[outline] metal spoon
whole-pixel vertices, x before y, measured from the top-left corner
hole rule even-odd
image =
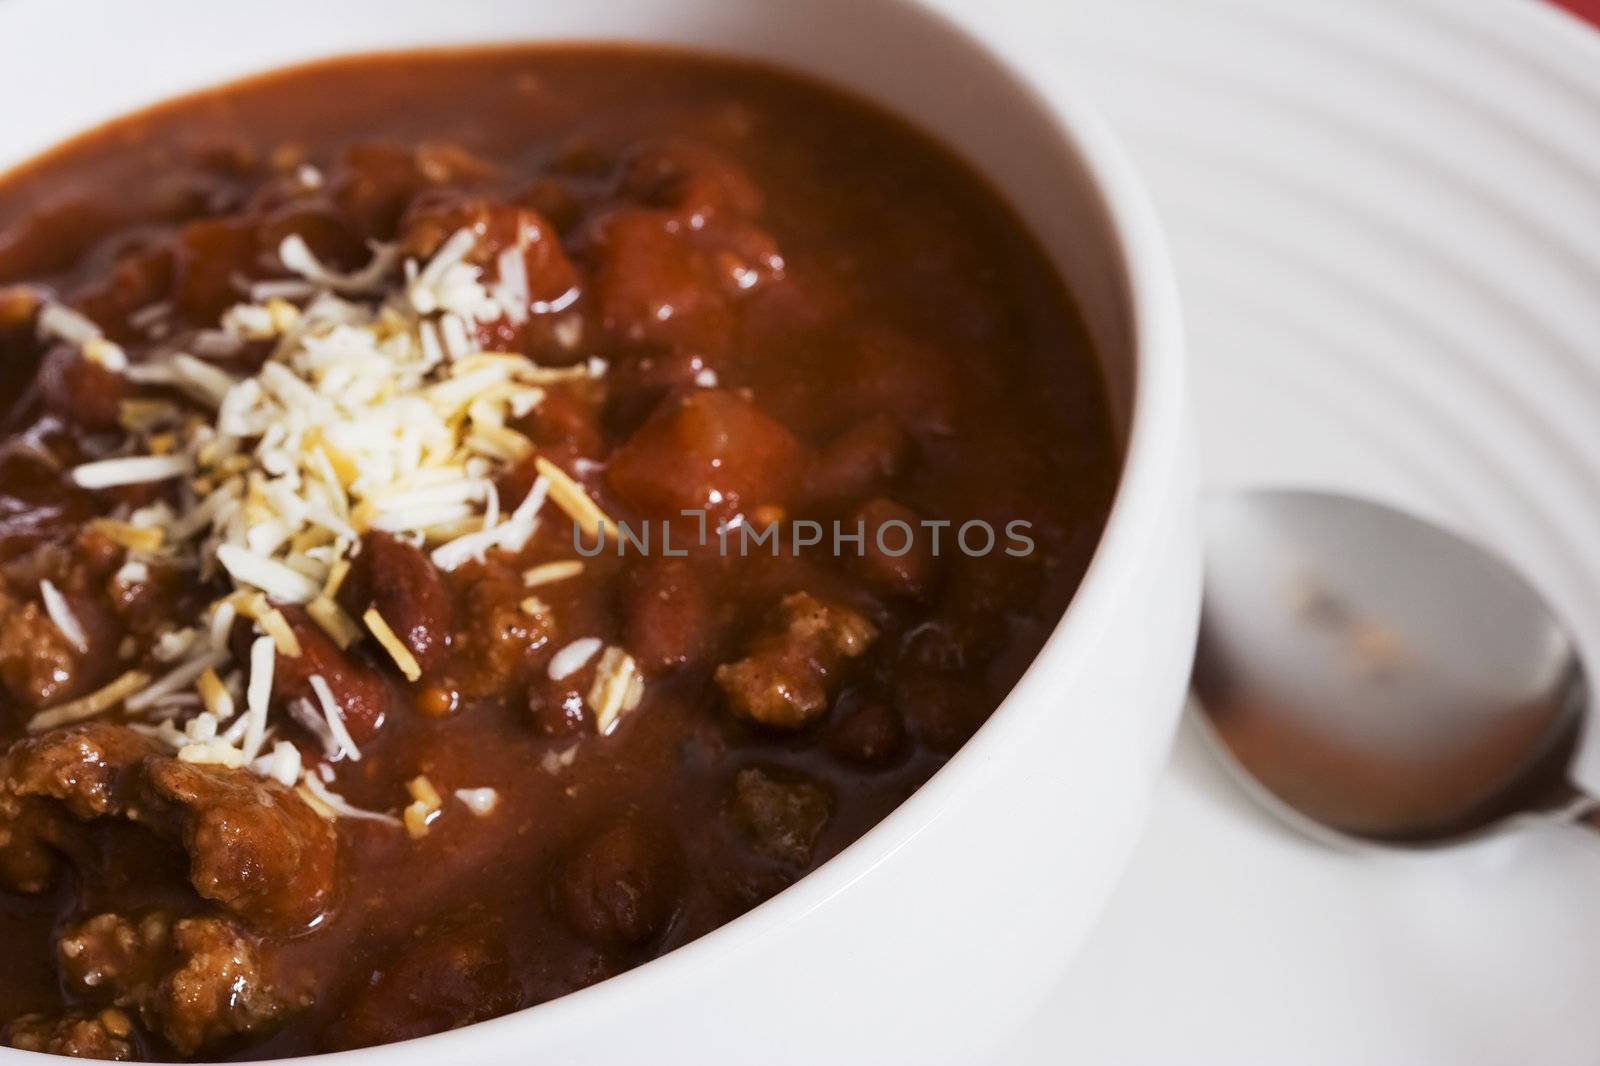
[[[1569,767],[1585,722],[1589,689],[1576,646],[1558,617],[1524,578],[1486,550],[1413,516],[1373,503],[1322,492],[1270,490],[1233,493],[1208,500],[1203,510],[1206,563],[1205,597],[1193,689],[1224,760],[1264,804],[1299,828],[1323,839],[1421,847],[1458,842],[1539,813],[1585,818],[1599,804],[1569,783]]]

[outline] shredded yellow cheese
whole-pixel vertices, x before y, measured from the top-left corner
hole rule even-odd
[[[323,596],[330,599],[337,596],[351,568],[349,560],[341,557],[331,566],[323,587]]]
[[[347,648],[361,637],[360,627],[331,599],[326,595],[322,595],[308,604],[306,608],[308,614],[335,642],[342,649]]]
[[[400,669],[408,681],[415,682],[420,678],[422,672],[420,666],[411,652],[399,638],[376,608],[370,608],[363,614],[363,619],[369,630],[389,654]]]
[[[441,796],[426,776],[420,775],[407,783],[407,788],[414,801],[403,810],[402,819],[408,832],[415,840],[427,834],[429,825],[438,815],[442,808],[443,801]]]
[[[232,718],[234,711],[234,699],[213,668],[208,668],[198,678],[196,686],[208,711],[223,721]]]
[[[594,538],[602,527],[614,541],[617,534],[617,525],[588,495],[584,489],[561,468],[543,456],[538,456],[535,460],[536,470],[549,482],[549,497],[577,524],[586,537]]]
[[[115,706],[128,696],[147,686],[151,680],[148,674],[135,670],[130,670],[100,689],[88,695],[38,713],[28,723],[28,731],[35,733],[92,718]]]
[[[643,698],[643,678],[635,660],[620,647],[610,646],[604,650],[596,667],[594,680],[586,699],[595,713],[596,730],[603,736],[610,733],[623,713],[635,709]]]
[[[161,548],[165,539],[164,532],[160,527],[150,526],[137,526],[127,522],[106,518],[96,518],[87,523],[89,530],[104,536],[123,547],[136,551],[155,552]]]
[[[585,565],[579,560],[559,560],[538,565],[526,570],[523,575],[525,587],[532,588],[569,579],[582,573]]]
[[[303,784],[295,788],[296,794],[316,813],[325,820],[331,822],[336,821],[338,816],[336,812],[307,786]]]
[[[278,609],[269,607],[255,616],[256,620],[267,635],[271,637],[278,653],[286,657],[299,657],[303,652],[299,641],[283,614]]]

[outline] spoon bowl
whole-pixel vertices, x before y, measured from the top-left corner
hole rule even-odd
[[[1591,804],[1569,784],[1569,766],[1586,721],[1588,687],[1582,661],[1566,627],[1532,586],[1497,556],[1453,533],[1385,505],[1313,490],[1255,490],[1214,497],[1202,507],[1206,579],[1193,691],[1223,759],[1267,807],[1305,831],[1326,839],[1418,847],[1454,843],[1492,830],[1529,813],[1582,810]]]

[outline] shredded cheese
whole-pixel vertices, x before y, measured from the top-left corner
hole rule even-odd
[[[302,774],[299,792],[325,817],[341,817],[359,820],[370,820],[399,827],[404,823],[392,815],[356,807],[334,792],[313,772],[308,770]]]
[[[408,681],[415,682],[421,677],[421,668],[412,653],[398,637],[376,608],[369,608],[362,617],[369,630],[388,653],[402,672]]]
[[[86,490],[175,481],[161,502],[94,520],[90,527],[129,552],[116,579],[129,584],[149,581],[154,563],[232,585],[194,625],[161,633],[145,654],[166,672],[131,670],[98,692],[37,714],[28,728],[39,731],[122,707],[137,727],[189,762],[239,767],[296,790],[324,816],[371,819],[424,832],[443,804],[436,790],[419,777],[406,820],[353,807],[331,791],[328,762],[306,767],[300,749],[274,737],[274,709],[315,736],[327,760],[361,758],[327,678],[310,677],[312,699],[272,700],[276,659],[303,656],[302,639],[280,606],[296,604],[343,649],[371,635],[410,682],[422,677],[415,657],[375,608],[353,620],[337,602],[364,533],[381,529],[422,547],[446,570],[495,552],[521,553],[533,539],[544,504],[553,502],[590,534],[617,527],[573,477],[548,460],[514,427],[543,401],[547,385],[600,377],[608,368],[598,358],[550,369],[516,353],[478,351],[483,324],[563,311],[577,293],[544,304],[531,301],[522,255],[507,252],[486,271],[468,260],[479,237],[465,228],[450,235],[426,262],[404,261],[397,246],[376,246],[369,264],[349,274],[331,269],[298,234],[282,241],[277,256],[292,277],[236,282],[249,301],[230,308],[213,328],[185,331],[165,303],[136,310],[134,327],[159,342],[153,354],[134,360],[90,319],[63,305],[47,302],[37,319],[41,336],[77,346],[84,358],[135,383],[171,390],[167,397],[135,397],[118,406],[124,442],[70,469],[71,481]],[[63,594],[46,580],[39,588],[46,614],[76,648],[88,649],[87,633]],[[514,507],[495,488],[507,466],[531,458],[536,468],[532,487]],[[532,568],[524,575],[530,588],[580,574],[583,564],[568,560]],[[455,793],[474,813],[487,814],[499,797],[491,788]],[[557,655],[580,670],[601,648],[593,638]],[[235,663],[232,636],[245,623],[254,630],[245,662]],[[562,345],[575,349],[581,340],[581,321],[574,316],[561,320]],[[266,346],[265,361],[233,362],[251,343]],[[530,595],[522,609],[544,614],[549,607]]]
[[[89,640],[83,627],[66,598],[49,579],[41,579],[40,584],[41,600],[51,621],[73,647],[81,653],[87,653],[89,649]]]
[[[85,463],[73,468],[71,472],[72,480],[83,489],[98,489],[168,480],[188,475],[192,470],[192,464],[188,457],[179,455],[146,455],[114,458]]]
[[[361,638],[361,628],[325,593],[308,603],[306,610],[308,614],[334,641],[342,649],[347,648]]]
[[[207,710],[219,720],[231,719],[235,711],[233,697],[213,668],[207,668],[200,675],[197,681],[197,687]]]
[[[103,518],[91,520],[88,524],[88,529],[104,536],[115,543],[131,550],[150,553],[160,550],[164,542],[164,532],[160,527],[136,526],[131,523]]]
[[[283,563],[235,544],[224,544],[217,547],[217,559],[236,581],[256,588],[277,599],[296,604],[308,602],[322,592],[318,583]]]
[[[541,476],[548,480],[550,498],[575,522],[586,537],[594,538],[602,527],[614,541],[617,534],[617,524],[596,505],[579,483],[553,462],[542,456],[535,458],[536,468]]]
[[[525,571],[523,575],[524,585],[529,588],[533,588],[569,579],[582,573],[585,565],[579,560],[559,560],[538,565]]]
[[[613,646],[606,649],[597,665],[595,676],[586,700],[594,711],[597,732],[603,736],[611,733],[623,713],[635,709],[643,698],[643,678],[635,660],[621,648]]]
[[[492,813],[499,803],[499,792],[489,787],[455,789],[454,796],[476,816],[485,817]]]
[[[547,674],[551,680],[561,681],[581,670],[601,650],[603,643],[600,639],[592,637],[576,639],[559,650],[550,659],[547,668]]]
[[[100,689],[88,695],[38,713],[28,722],[27,731],[36,733],[95,717],[122,702],[128,695],[145,687],[150,682],[149,675],[132,669]]]
[[[416,840],[427,834],[429,825],[441,813],[443,801],[441,796],[426,776],[419,775],[406,784],[413,801],[404,809],[402,819],[409,834]]]
[[[352,761],[360,761],[361,753],[345,725],[343,709],[337,701],[327,681],[320,675],[311,675],[309,682],[336,748],[331,758],[335,760],[346,756]]]

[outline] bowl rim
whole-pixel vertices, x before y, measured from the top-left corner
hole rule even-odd
[[[1155,209],[1132,163],[1098,113],[1071,90],[1045,78],[1038,61],[922,0],[871,0],[906,20],[918,20],[986,61],[1044,121],[1086,181],[1103,217],[1124,301],[1133,362],[1131,410],[1127,420],[1123,462],[1106,522],[1080,585],[1034,659],[979,730],[906,800],[828,861],[746,913],[665,954],[594,985],[524,1009],[447,1032],[352,1051],[266,1060],[275,1063],[414,1061],[466,1061],[478,1043],[501,1044],[513,1029],[585,1027],[599,1015],[615,1015],[612,1000],[716,970],[718,961],[747,950],[825,904],[889,858],[941,815],[1027,714],[1027,705],[1048,704],[1049,681],[1070,667],[1097,634],[1097,618],[1116,605],[1118,587],[1138,565],[1145,544],[1160,533],[1149,519],[1168,501],[1182,457],[1185,381],[1182,318],[1176,278]],[[834,85],[841,83],[794,63],[759,61]],[[704,48],[707,55],[743,58],[737,49]],[[937,139],[937,127],[912,120]],[[244,78],[276,68],[240,72]],[[653,43],[644,35],[632,43]]]

